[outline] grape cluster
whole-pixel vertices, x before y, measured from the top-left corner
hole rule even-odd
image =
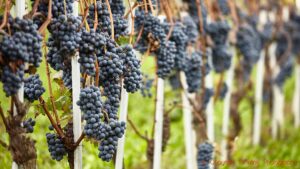
[[[202,62],[202,54],[200,51],[196,51],[197,52],[193,52],[189,59],[188,57],[187,59],[186,66],[186,69],[184,70],[188,87],[188,91],[189,93],[193,93],[199,91],[201,84],[201,80],[202,74],[201,70]]]
[[[246,62],[249,64],[253,64],[257,62],[259,58],[260,54],[261,47],[261,43],[259,34],[257,33],[255,29],[248,25],[243,25],[242,27],[241,25],[237,33],[237,47],[241,53],[244,57],[245,62]]]
[[[147,75],[143,75],[143,79],[142,83],[141,88],[140,90],[143,97],[150,97],[148,98],[152,97],[152,94],[150,90],[151,90],[154,80],[155,79],[151,78]]]
[[[13,70],[10,66],[6,65],[2,67],[2,72],[0,75],[1,81],[3,84],[3,89],[6,94],[6,96],[11,96],[17,93],[21,86],[23,81],[24,73],[24,69],[25,69],[24,65],[19,65],[21,66],[15,69],[17,70]]]
[[[135,29],[138,33],[143,27],[143,29],[140,40],[138,42],[136,48],[137,49],[143,53],[147,51],[149,45],[150,43],[151,47],[150,52],[155,51],[160,47],[161,43],[165,43],[166,38],[166,34],[163,26],[158,18],[149,13],[146,13],[142,10],[137,10],[135,13]]]
[[[261,32],[259,32],[259,34],[261,39],[262,49],[265,45],[266,44],[272,40],[273,30],[273,26],[274,26],[272,22],[268,21],[270,22],[265,23],[263,26],[263,28]]]
[[[197,5],[197,1],[195,0],[184,0],[184,2],[186,2],[188,6],[188,12],[191,16],[193,19],[195,23],[197,23],[198,26],[199,24],[198,9]],[[207,17],[208,13],[203,0],[200,0],[200,5],[203,21],[203,26],[206,27],[207,23]]]
[[[26,132],[29,133],[33,133],[35,124],[35,121],[31,118],[29,118],[29,119],[22,122],[21,125],[24,129],[25,127]]]
[[[22,84],[24,76],[25,68],[25,63],[38,67],[42,59],[42,53],[41,49],[42,45],[42,39],[37,30],[37,26],[31,21],[33,20],[16,18],[14,19],[10,16],[8,16],[8,25],[10,25],[10,35],[4,33],[0,41],[0,53],[1,57],[0,72],[0,80],[3,84],[3,89],[7,97],[16,94],[20,88]]]
[[[123,16],[125,13],[125,7],[122,0],[111,0],[110,5],[113,16],[114,30],[115,37],[118,38],[127,34],[128,32],[127,33],[128,24],[127,20],[123,18]]]
[[[211,168],[209,166],[213,158],[213,153],[214,149],[213,145],[207,142],[203,142],[205,143],[201,143],[198,147],[197,160],[198,165],[198,169],[207,169]]]
[[[160,44],[160,46],[157,52],[157,73],[156,71],[157,76],[163,79],[167,77],[170,74],[174,67],[175,63],[176,48],[175,43],[171,41],[168,41],[165,43]]]
[[[195,43],[197,39],[198,35],[198,29],[196,24],[190,15],[188,15],[184,17],[182,21],[182,24],[185,26],[184,31],[188,38],[188,41],[192,43]]]
[[[72,71],[70,66],[67,66],[63,68],[62,79],[65,87],[69,88],[67,89],[72,89]]]
[[[284,63],[280,68],[280,72],[278,74],[275,78],[275,80],[274,80],[276,85],[277,85],[281,88],[282,88],[284,83],[288,78],[292,76],[293,70],[293,58],[290,56]]]
[[[65,1],[57,0],[52,0],[52,16],[53,18],[57,18],[61,15],[72,14],[73,12],[73,6],[74,0],[63,0]],[[46,18],[48,14],[48,7],[49,1],[47,0],[40,0],[39,3],[37,11],[40,15],[36,15],[33,19],[35,23],[39,26],[41,26],[46,19]],[[33,1],[35,0],[31,0]]]
[[[108,124],[107,136],[102,140],[98,148],[100,152],[98,156],[104,161],[110,161],[113,157],[113,156],[116,151],[119,137],[120,138],[124,135],[125,131],[125,122],[118,122],[114,120],[111,120]]]
[[[230,13],[230,9],[228,5],[228,0],[218,0],[218,4],[221,11],[223,15],[228,15]]]
[[[218,21],[208,24],[205,28],[207,32],[213,41],[215,45],[222,45],[226,44],[228,38],[228,34],[230,30],[230,27],[227,21]]]
[[[66,155],[67,151],[65,150],[67,150],[61,138],[55,134],[51,133],[47,133],[46,135],[48,147],[48,149],[51,155],[52,159],[59,161],[61,161],[62,160],[64,155]]]
[[[230,28],[230,27],[226,21],[216,21],[218,22],[213,22],[211,23],[205,28],[207,32],[213,41],[214,45],[212,49],[212,61],[214,68],[217,73],[220,73],[230,68],[231,62],[232,53],[231,52],[227,41]]]
[[[100,32],[105,33],[108,35],[112,34],[111,33],[111,25],[110,16],[107,5],[106,5],[105,1],[101,0],[96,2],[97,16],[98,20],[97,27],[97,31]],[[89,27],[92,29],[94,27],[95,15],[95,5],[93,4],[92,3],[89,7],[89,14],[87,18],[87,23],[88,21]]]
[[[81,65],[81,72],[84,72],[88,74],[89,75],[94,76],[95,74],[96,69],[95,66],[97,55],[101,54],[102,49],[106,43],[106,38],[100,33],[94,31],[94,29],[91,29],[90,32],[83,30],[82,32],[79,50],[80,56],[80,57],[78,61]]]
[[[178,73],[176,73],[172,74],[169,78],[169,82],[173,90],[176,90],[180,88],[181,86],[180,77]]]
[[[220,93],[220,98],[223,99],[225,98],[226,94],[228,91],[228,87],[226,83],[224,82],[222,85]]]
[[[205,110],[207,106],[211,97],[214,95],[214,90],[211,88],[205,88],[204,98],[203,98],[202,102],[202,106]]]
[[[67,53],[72,54],[78,49],[80,44],[81,38],[81,31],[79,31],[80,26],[81,22],[80,18],[76,17],[72,15],[60,15],[57,19],[53,19],[53,20],[50,25],[49,29],[51,33],[51,37],[59,44],[59,50],[62,50]]]
[[[174,57],[175,55],[174,62],[175,60],[175,65],[174,65],[177,70],[183,70],[185,65],[184,61],[187,54],[186,50],[187,44],[189,40],[184,30],[185,27],[180,22],[176,22],[173,27],[173,29],[170,37],[169,40],[175,43],[176,51]],[[171,27],[170,24],[166,23],[164,23],[164,26],[166,34],[168,34]]]
[[[120,103],[121,91],[121,87],[118,81],[116,80],[112,80],[110,81],[105,81],[103,85],[103,95],[106,96],[107,100],[106,98],[104,105],[104,110],[108,115],[110,119],[114,119],[117,120],[118,116],[117,118],[118,108]]]
[[[122,48],[124,53],[121,56],[121,57],[123,61],[123,71],[124,83],[124,87],[128,93],[129,92],[133,93],[135,92],[141,88],[142,75],[140,70],[141,64],[140,66],[140,62],[137,58],[131,46],[127,45]]]
[[[81,110],[84,114],[83,116],[86,122],[86,124],[84,127],[84,133],[89,137],[95,138],[95,139],[99,140],[103,138],[104,138],[102,132],[103,127],[100,120],[103,116],[102,111],[101,113],[102,107],[101,94],[99,88],[98,88],[94,86],[90,86],[83,89],[82,90],[81,88],[79,101],[77,103]]]
[[[32,75],[28,78],[24,80],[24,97],[30,101],[31,102],[35,101],[33,100],[38,100],[42,95],[45,91],[45,89],[42,85],[42,80],[41,82],[40,78],[38,74],[34,75]]]
[[[123,68],[122,61],[117,53],[115,53],[107,51],[104,55],[105,56],[98,57],[98,60],[100,72],[100,79],[102,80],[115,79],[119,79],[123,72]]]
[[[214,70],[218,73],[220,73],[224,71],[229,69],[231,64],[231,60],[232,54],[230,50],[229,49],[229,45],[216,45],[218,46],[214,46],[214,48],[212,50],[212,61],[214,68]]]
[[[39,34],[37,30],[37,25],[36,25],[31,21],[33,20],[25,19],[21,19],[17,17],[17,18],[13,19],[9,17],[10,30],[11,30],[12,35],[5,34],[0,42],[0,54],[1,52],[5,57],[11,61],[16,61],[20,60],[34,65],[37,68],[42,60],[42,53],[41,49],[42,45],[42,38]]]

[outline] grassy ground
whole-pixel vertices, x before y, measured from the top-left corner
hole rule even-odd
[[[298,129],[293,128],[293,124],[290,106],[293,93],[294,84],[294,80],[290,79],[285,86],[286,100],[286,118],[284,130],[279,140],[271,140],[269,129],[270,123],[270,117],[267,108],[264,109],[263,116],[263,125],[262,146],[251,146],[251,125],[252,114],[250,106],[247,102],[243,102],[240,107],[243,124],[243,129],[242,133],[235,143],[235,150],[233,156],[236,168],[241,169],[255,168],[264,169],[291,168],[295,169],[300,168],[300,133]],[[185,168],[185,158],[184,139],[182,115],[182,111],[180,107],[171,113],[171,137],[167,148],[163,155],[162,164],[164,169],[180,169]],[[150,136],[153,127],[154,107],[154,98],[143,98],[139,93],[129,95],[129,115],[141,133],[147,132]],[[38,115],[34,133],[29,136],[36,140],[36,145],[38,156],[38,168],[69,168],[65,157],[61,162],[57,162],[51,159],[47,147],[45,135],[48,130],[49,122],[45,116]],[[148,167],[146,156],[146,142],[136,135],[129,125],[126,135],[125,154],[125,166],[129,169],[143,169]],[[84,140],[83,147],[83,161],[84,169],[112,169],[114,164],[102,162],[97,156],[98,153],[97,146]],[[221,139],[222,117],[222,111],[223,103],[219,100],[215,106],[216,152],[218,158],[220,154],[219,144]],[[9,152],[0,146],[0,165],[4,168],[10,168],[12,160]],[[171,89],[167,83],[166,85],[165,95],[166,105],[175,100],[180,100],[180,93]],[[1,90],[0,97],[1,104],[6,110],[9,106],[9,101],[4,95],[2,91],[2,86],[0,86]],[[149,63],[147,67],[143,66],[143,70],[147,72],[154,72],[153,59],[149,58],[145,61]],[[1,120],[0,125],[1,139],[8,143],[8,135],[6,134]],[[38,69],[41,76],[45,87],[47,87],[44,64]],[[218,163],[219,168],[229,169],[234,167],[228,163],[223,165]],[[287,160],[293,160],[284,166],[279,166],[279,162],[283,162],[287,163]],[[33,117],[35,112],[31,111],[27,116]],[[271,160],[268,163],[264,160]],[[47,92],[44,97],[48,97]]]

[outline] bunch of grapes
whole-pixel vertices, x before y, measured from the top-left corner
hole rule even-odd
[[[135,29],[138,33],[142,28],[143,30],[141,36],[141,37],[138,42],[136,48],[143,53],[147,51],[149,45],[150,43],[151,47],[150,52],[155,51],[159,48],[162,43],[166,43],[166,34],[163,26],[158,18],[149,13],[146,13],[142,10],[137,10],[135,14]]]
[[[96,69],[95,66],[97,55],[101,54],[102,48],[103,50],[105,43],[106,45],[106,37],[104,36],[100,33],[94,31],[94,29],[91,29],[90,32],[86,31],[87,30],[82,31],[82,41],[80,41],[80,45],[79,49],[80,57],[78,61],[81,65],[81,72],[84,72],[88,74],[89,75],[94,76],[95,74]]]
[[[207,142],[203,142],[205,143],[201,143],[198,147],[197,160],[198,165],[198,169],[209,169],[210,164],[213,158],[213,153],[214,149],[213,145]]]
[[[226,83],[224,82],[222,85],[220,93],[220,98],[223,99],[225,98],[226,94],[228,91],[228,87]]]
[[[169,82],[173,90],[176,90],[180,88],[181,86],[180,78],[179,73],[176,73],[172,74],[169,78]]]
[[[118,118],[117,114],[118,112],[118,108],[120,103],[121,91],[121,87],[120,83],[116,80],[111,79],[113,80],[109,81],[105,81],[103,85],[103,94],[106,98],[103,111],[105,111],[108,115],[110,119],[114,119],[117,120]]]
[[[70,65],[67,66],[63,68],[62,79],[65,87],[69,89],[72,89],[72,71]]]
[[[26,132],[29,133],[33,133],[35,124],[35,121],[31,118],[29,118],[29,119],[22,122],[21,125],[24,129],[25,127]]]
[[[13,19],[9,17],[10,30],[12,35],[5,34],[0,42],[0,53],[5,56],[5,58],[9,60],[10,61],[17,61],[21,60],[21,61],[29,63],[35,66],[37,68],[42,60],[42,53],[41,49],[42,45],[42,38],[39,34],[37,30],[37,25],[36,25],[31,21],[33,20],[25,19],[21,19],[17,17],[17,18]]]
[[[184,0],[184,2],[186,2],[188,6],[188,12],[191,16],[193,19],[195,23],[197,23],[198,26],[199,24],[198,9],[197,5],[197,1],[195,0]],[[200,2],[200,7],[203,20],[203,26],[206,27],[207,23],[207,17],[208,13],[204,3],[204,0],[199,0]]]
[[[143,75],[143,80],[141,85],[141,89],[140,90],[143,97],[150,97],[148,98],[152,97],[151,91],[150,91],[152,87],[154,80],[155,79],[151,78],[147,75]]]
[[[2,67],[2,71],[0,75],[0,79],[3,84],[3,89],[6,94],[6,96],[11,96],[17,93],[20,88],[21,88],[23,80],[25,67],[23,66],[25,65],[20,65],[18,68],[14,69],[7,65],[6,65]]]
[[[182,24],[186,27],[184,27],[184,31],[187,37],[188,37],[188,41],[191,43],[195,43],[197,39],[198,35],[198,30],[197,25],[194,21],[190,15],[185,16],[182,20]]]
[[[140,66],[141,68],[140,62],[137,58],[131,46],[127,45],[128,46],[124,46],[123,49],[124,54],[122,58],[123,60],[123,71],[124,83],[124,87],[128,93],[129,92],[133,93],[135,92],[141,88],[142,75],[140,70]]]
[[[218,21],[208,24],[205,28],[207,32],[213,41],[215,45],[225,45],[227,41],[228,37],[228,34],[230,30],[230,27],[227,21]]]
[[[214,68],[214,70],[218,73],[220,73],[224,71],[229,69],[231,64],[231,60],[232,54],[230,50],[229,49],[229,45],[217,45],[212,48],[212,61]]]
[[[123,66],[122,61],[118,54],[116,53],[111,52],[107,51],[104,55],[105,56],[98,57],[98,60],[100,72],[100,79],[104,81],[106,80],[113,79],[119,79],[123,72]]]
[[[122,0],[111,0],[110,5],[113,16],[114,30],[115,37],[118,38],[127,34],[128,23],[126,19],[124,18],[123,17],[125,13],[125,7]]]
[[[238,31],[237,34],[237,47],[241,53],[244,57],[245,62],[246,62],[249,64],[255,64],[258,60],[260,55],[261,45],[261,40],[259,35],[256,31],[255,29],[248,25],[242,25],[244,26],[240,26]]]
[[[99,0],[101,1],[97,1],[96,3],[96,7],[95,6],[94,4],[91,4],[89,7],[89,14],[87,18],[87,22],[88,22],[90,28],[93,29],[94,27],[94,22],[96,17],[95,16],[95,7],[97,12],[98,23],[97,24],[97,31],[100,32],[105,33],[108,35],[112,34],[111,33],[111,25],[110,16],[107,5],[106,4],[104,0]]]
[[[101,140],[103,137],[102,131],[103,127],[101,121],[100,121],[103,116],[102,111],[101,113],[102,107],[101,94],[99,88],[94,86],[90,86],[83,89],[82,90],[81,88],[79,101],[77,103],[78,107],[79,105],[81,110],[84,114],[83,117],[86,122],[86,124],[84,127],[84,133],[89,137],[96,138],[94,139]]]
[[[262,47],[263,47],[272,40],[273,33],[274,29],[273,31],[273,26],[274,26],[272,22],[268,21],[270,22],[265,23],[263,26],[263,28],[261,32],[259,32],[259,33],[261,40]]]
[[[168,41],[165,43],[160,44],[160,46],[157,52],[156,51],[157,59],[157,73],[156,71],[157,76],[163,79],[169,76],[175,65],[175,61],[176,49],[175,43],[171,41]]]
[[[275,81],[275,84],[279,86],[281,88],[282,88],[284,83],[288,78],[292,76],[293,70],[293,59],[290,55],[289,57],[280,68],[280,71],[276,77],[274,81]]]
[[[53,19],[53,20],[49,26],[49,31],[50,29],[51,36],[55,42],[57,42],[59,46],[59,50],[61,50],[69,54],[74,54],[75,52],[79,47],[81,39],[81,34],[80,27],[81,21],[79,17],[76,17],[72,15],[60,15],[57,19]]]
[[[47,133],[46,135],[48,147],[48,149],[51,155],[52,159],[59,161],[60,161],[64,158],[62,157],[67,154],[67,150],[61,138],[55,134],[51,133]]]
[[[108,124],[108,131],[107,129],[108,134],[101,142],[98,149],[99,149],[100,152],[98,156],[104,161],[110,161],[113,157],[114,153],[115,154],[118,142],[118,139],[122,137],[124,135],[125,131],[125,122],[120,122],[113,120],[111,120]]]
[[[195,51],[197,52],[193,52],[189,59],[188,57],[186,63],[186,67],[184,71],[186,76],[186,79],[188,87],[188,91],[189,93],[193,93],[199,91],[201,84],[201,80],[202,74],[201,70],[202,62],[202,53],[199,51]]]
[[[42,95],[45,91],[45,89],[42,85],[42,81],[40,79],[38,74],[34,75],[32,75],[28,78],[24,80],[24,97],[30,101],[31,102],[35,101],[33,100],[38,100]]]
[[[204,98],[203,98],[202,102],[202,106],[205,110],[207,106],[211,97],[214,95],[214,91],[213,88],[205,88]]]
[[[52,16],[53,18],[57,18],[61,15],[73,14],[73,6],[74,0],[63,0],[65,1],[57,0],[52,0]],[[46,19],[48,14],[48,7],[49,1],[47,0],[40,0],[39,3],[37,11],[40,15],[36,15],[33,19],[35,23],[39,26],[41,26]],[[31,0],[33,1],[35,0]]]
[[[218,0],[218,4],[221,11],[223,15],[228,15],[230,13],[230,9],[228,5],[228,0]]]
[[[175,68],[178,70],[183,70],[185,65],[184,61],[187,54],[186,50],[187,44],[189,40],[188,37],[184,31],[184,28],[181,22],[176,22],[173,27],[173,29],[170,37],[169,40],[175,43],[176,48],[175,59],[174,57],[175,64]],[[168,34],[171,27],[170,24],[166,23],[164,23],[165,30],[166,34]]]

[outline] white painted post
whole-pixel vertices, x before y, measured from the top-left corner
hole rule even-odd
[[[284,112],[283,114],[284,108],[284,95],[280,88],[276,85],[273,85],[272,89],[273,93],[273,100],[272,119],[272,137],[275,139],[277,136],[279,128],[283,126],[284,118]],[[273,69],[273,76],[272,74],[273,79],[276,77],[280,70],[280,69],[276,62],[275,50],[276,46],[277,45],[273,44],[270,47],[270,60],[271,66]]]
[[[293,100],[293,104],[294,120],[294,124],[296,128],[299,128],[300,124],[300,104],[299,106],[300,102],[300,64],[296,64],[295,71],[295,91]]]
[[[253,144],[255,145],[259,144],[260,140],[261,130],[261,118],[262,114],[263,90],[264,69],[265,51],[262,51],[261,54],[260,58],[257,64],[256,80],[255,95],[255,107],[254,112],[253,137]]]
[[[164,80],[160,78],[157,78],[157,82],[156,101],[155,120],[155,124],[154,131],[155,129],[154,140],[154,150],[153,165],[153,169],[159,169],[161,168],[161,164],[162,144],[163,127],[163,123],[164,103]],[[161,15],[157,17],[159,18],[162,23],[164,19],[166,17]]]
[[[231,65],[227,73],[226,83],[228,87],[228,91],[227,92],[224,99],[223,118],[222,131],[223,137],[221,145],[221,159],[222,161],[226,161],[228,157],[227,156],[228,152],[227,151],[227,141],[229,130],[230,112],[231,92],[232,94],[233,89],[232,84],[233,86],[234,74],[234,58],[236,54],[236,51],[234,47],[232,47],[233,55],[231,62]]]
[[[253,124],[253,135],[252,140],[254,145],[255,145],[259,144],[260,140],[261,130],[261,119],[263,96],[263,91],[264,71],[265,57],[265,53],[264,49],[262,49],[259,60],[257,64],[256,78],[255,97],[254,119]],[[267,21],[267,12],[264,10],[260,12],[260,14],[259,19],[262,27]]]
[[[26,11],[26,1],[24,0],[16,0],[15,2],[15,6],[14,8],[15,12],[15,16],[21,18],[25,15]],[[18,97],[21,102],[25,101],[24,100],[24,84],[22,84],[20,89],[18,91]],[[17,169],[19,168],[16,162],[13,161],[12,165],[12,169]],[[14,116],[18,115],[17,114],[17,111],[15,106],[14,108]]]
[[[160,78],[158,78],[157,81],[157,91],[156,95],[157,95],[156,103],[155,120],[155,124],[154,149],[154,155],[153,160],[154,158],[153,165],[153,169],[160,169],[161,167],[161,162],[162,144],[163,125],[163,121],[164,99],[164,80]]]
[[[186,92],[188,87],[186,82],[186,78],[184,72],[181,71],[180,74],[180,80],[183,87],[181,94],[183,107],[184,128],[185,142],[185,146],[186,156],[185,154],[186,160],[186,168],[189,169],[196,169],[197,167],[196,155],[194,155],[194,150],[197,150],[196,142],[193,138],[193,132],[194,130],[192,124],[192,118],[193,120],[192,113],[192,108],[187,97]]]
[[[123,169],[124,150],[125,141],[126,129],[125,132],[122,138],[118,140],[118,145],[117,149],[115,165],[115,169]],[[128,105],[128,95],[127,91],[123,88],[122,87],[121,94],[120,112],[119,120],[122,121],[126,122],[127,121]],[[129,15],[128,22],[128,32],[130,32],[131,34],[132,22],[131,15]],[[124,86],[124,83],[122,79],[122,86]],[[134,14],[135,11],[133,9],[132,13]]]
[[[207,132],[208,140],[212,142],[214,142],[214,100],[212,96],[209,101],[206,109],[207,123]],[[210,73],[206,76],[205,81],[206,87],[212,89],[213,87],[213,77],[212,73]]]
[[[123,88],[122,87],[121,94],[120,112],[119,120],[122,121],[126,122],[127,121],[128,103],[128,95],[127,91]],[[126,129],[125,132],[122,138],[119,139],[118,143],[117,152],[116,156],[115,169],[123,169],[123,165],[124,151],[125,139]],[[125,84],[122,81],[123,85]]]
[[[73,113],[73,125],[74,141],[76,142],[80,137],[82,132],[81,123],[81,112],[79,106],[76,104],[79,99],[80,91],[80,65],[78,62],[79,57],[79,53],[76,53],[72,58],[71,64],[72,68],[72,93]],[[74,153],[74,169],[82,169],[82,143],[80,143],[76,149]],[[73,14],[74,16],[78,16],[78,1],[74,1],[73,6],[73,10],[74,10]]]

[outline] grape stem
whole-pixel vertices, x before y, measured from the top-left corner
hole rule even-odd
[[[60,127],[57,125],[49,112],[49,111],[46,106],[45,103],[44,99],[41,97],[39,99],[40,104],[42,107],[47,116],[51,123],[51,124],[54,128],[60,137],[63,139],[65,138],[65,136]]]
[[[47,17],[45,21],[39,29],[39,31],[42,35],[44,33],[48,25],[50,24],[52,16],[52,0],[49,0],[48,9],[48,13]]]
[[[99,66],[97,58],[96,57],[95,68],[96,68],[95,75],[95,86],[97,86],[98,88],[99,84]]]
[[[204,29],[203,28],[203,21],[202,17],[203,19],[201,5],[200,0],[196,0],[197,12],[198,13],[199,25],[200,33],[203,33]]]
[[[9,9],[11,2],[10,0],[6,0],[5,6],[5,10],[3,16],[4,14],[3,19],[3,20],[0,26],[0,30],[2,30],[7,23],[7,21],[9,13]]]
[[[79,30],[84,26],[82,25],[86,24],[86,28],[89,32],[90,30],[88,29],[90,29],[86,21],[86,19],[88,15],[89,7],[87,2],[85,0],[85,6],[84,13],[82,18],[82,22],[79,28]],[[80,0],[80,5],[82,8],[83,5],[82,0]]]
[[[28,16],[32,17],[32,15],[33,17],[36,12],[38,7],[38,6],[40,2],[40,0],[35,0],[34,3],[32,10],[28,13]]]
[[[86,135],[82,132],[80,136],[76,142],[75,142],[73,146],[74,146],[74,149],[79,146],[79,145],[84,138],[85,136]]]
[[[0,145],[6,149],[9,150],[9,147],[4,141],[0,140]]]
[[[94,25],[94,30],[96,31],[98,24],[98,16],[97,5],[96,0],[94,0],[94,6],[95,6],[94,11],[95,15],[94,13],[95,16]]]
[[[114,41],[114,24],[113,17],[110,5],[108,0],[105,0],[109,13],[110,17],[111,25],[111,36]]]
[[[220,95],[221,89],[222,83],[223,85],[224,77],[224,72],[222,72],[219,80],[217,85],[216,92],[214,96],[213,100],[215,103],[218,99]]]
[[[133,6],[130,5],[130,1],[129,3],[129,7],[130,7],[129,11],[127,11],[125,15],[122,17],[125,19],[127,19],[129,15],[130,14],[131,14],[134,9],[139,6],[137,2],[135,2]],[[131,0],[127,0],[129,1]]]
[[[6,129],[7,131],[9,127],[6,119],[4,115],[4,114],[1,104],[0,106],[0,114],[3,121],[4,125]]]
[[[141,138],[147,141],[149,141],[151,140],[147,137],[141,134],[136,127],[129,117],[129,115],[127,115],[127,120],[133,129],[136,134]]]
[[[142,34],[144,30],[144,26],[143,24],[138,34],[138,35],[137,39],[134,45],[134,47],[135,47],[141,38]]]
[[[154,10],[152,2],[152,0],[148,0],[150,8],[152,14],[154,14]]]
[[[45,60],[46,70],[48,85],[50,95],[50,99],[53,111],[56,121],[57,125],[60,126],[60,122],[57,112],[56,107],[54,101],[52,86],[51,81],[49,65],[47,59],[47,49],[45,44],[44,47],[44,54]]]

